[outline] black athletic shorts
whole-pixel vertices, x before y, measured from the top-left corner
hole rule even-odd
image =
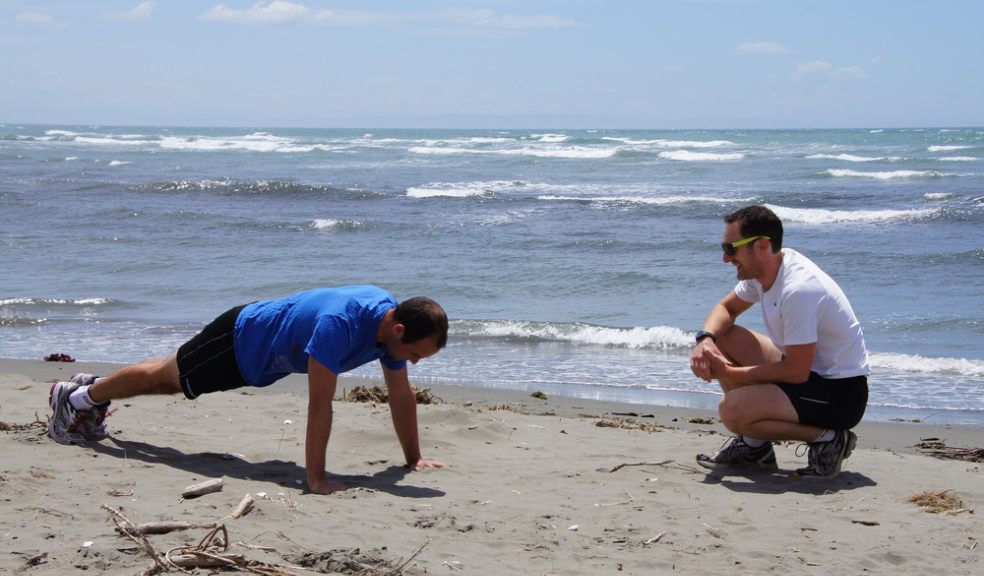
[[[868,397],[867,376],[861,376],[839,379],[826,379],[811,371],[809,378],[804,384],[777,384],[791,401],[798,415],[800,423],[826,429],[843,430],[852,428],[859,423],[866,409]]]
[[[239,314],[246,305],[241,305],[228,310],[202,329],[203,330],[179,348],[177,354],[180,384],[186,397],[192,400],[201,394],[234,389],[248,385],[243,378],[239,369],[234,348],[234,327]]]

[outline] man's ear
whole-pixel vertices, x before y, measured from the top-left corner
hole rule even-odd
[[[401,323],[393,323],[392,330],[395,336],[401,341],[405,332],[405,326]]]

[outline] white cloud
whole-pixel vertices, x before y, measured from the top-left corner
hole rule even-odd
[[[450,13],[448,20],[453,23],[464,24],[482,28],[507,29],[517,30],[523,29],[563,28],[575,26],[576,22],[571,20],[547,15],[517,16],[502,14],[498,14],[486,9]],[[433,19],[441,20],[441,16]]]
[[[148,19],[152,14],[156,5],[153,1],[147,0],[126,11],[118,13],[107,14],[103,16],[105,19],[126,21],[133,22]]]
[[[198,18],[208,21],[214,21],[249,24],[287,24],[303,22],[311,17],[312,11],[304,5],[292,3],[286,0],[274,0],[268,3],[258,2],[248,9],[236,9],[220,4],[212,8]]]
[[[811,62],[799,64],[790,74],[793,79],[800,80],[815,75],[820,75],[835,79],[843,79],[847,78],[862,79],[867,79],[869,76],[863,68],[857,66],[837,67],[826,61],[819,60]]]
[[[753,42],[749,43],[745,43],[738,46],[738,51],[750,53],[783,53],[788,52],[787,48],[781,44],[773,42]]]
[[[49,15],[37,12],[28,11],[20,14],[16,17],[16,21],[30,24],[43,25],[54,25],[55,23],[54,19]]]
[[[822,74],[830,71],[834,67],[829,62],[823,61],[814,61],[811,62],[799,64],[791,74],[792,78],[799,80],[815,74]]]
[[[832,70],[830,76],[836,78],[847,78],[866,79],[869,77],[865,70],[856,66],[851,66],[847,67],[843,67]]]
[[[468,11],[462,10],[428,13],[391,12],[383,11],[346,11],[312,10],[305,5],[284,0],[273,0],[269,2],[258,2],[248,9],[235,9],[222,4],[215,6],[198,17],[202,20],[255,25],[316,23],[339,26],[367,26],[422,22],[431,22],[497,30],[517,30],[571,27],[578,25],[573,20],[547,15],[518,16],[498,13],[486,9]]]

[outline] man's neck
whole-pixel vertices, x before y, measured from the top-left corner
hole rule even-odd
[[[765,292],[768,292],[774,284],[778,276],[783,260],[783,252],[779,251],[771,254],[766,267],[763,272],[762,276],[758,279]]]

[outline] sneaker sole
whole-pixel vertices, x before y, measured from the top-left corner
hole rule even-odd
[[[55,391],[58,386],[59,382],[55,382],[52,386],[49,392],[49,405],[53,412],[48,421],[48,427],[47,432],[49,437],[58,443],[63,444],[74,444],[82,441],[86,438],[79,433],[66,430],[63,434],[59,434],[56,430],[55,418],[58,412],[58,407],[68,401],[68,397],[74,390],[78,388],[77,384],[72,383],[68,386],[62,387],[56,396]]]
[[[698,465],[710,470],[733,470],[737,469],[746,470],[778,470],[778,466],[776,461],[763,462],[757,461],[750,461],[726,464],[713,462],[711,459],[713,457],[703,454],[698,454],[696,458]]]
[[[803,478],[818,479],[828,479],[836,477],[841,471],[843,461],[847,459],[853,452],[857,443],[857,437],[852,431],[847,431],[847,441],[841,459],[834,472],[828,475],[822,475],[817,473],[814,468],[810,467],[798,469],[793,473],[794,476]]]

